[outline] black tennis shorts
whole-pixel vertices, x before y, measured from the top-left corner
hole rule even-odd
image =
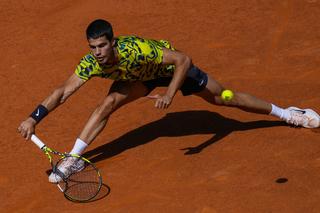
[[[191,95],[191,94],[200,92],[205,89],[206,86],[208,81],[208,77],[206,73],[201,70],[197,67],[193,65],[187,72],[187,76],[183,84],[180,89],[183,95],[186,96]],[[148,88],[149,92],[149,93],[157,87],[167,87],[170,83],[172,79],[172,77],[161,77],[161,78],[145,81],[143,81],[143,84]]]

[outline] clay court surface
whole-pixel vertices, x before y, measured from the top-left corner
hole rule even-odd
[[[43,99],[72,74],[78,61],[89,51],[84,32],[89,22],[97,18],[104,18],[113,23],[116,36],[133,34],[148,38],[171,40],[176,48],[185,52],[192,57],[194,63],[229,88],[249,93],[284,107],[295,105],[302,108],[310,107],[320,112],[319,84],[320,70],[320,0],[274,0],[254,1],[176,0],[148,1],[144,0],[74,1],[25,0],[21,1],[1,0],[0,5],[1,60],[2,66],[0,75],[1,93],[0,212],[104,212],[121,213],[180,212],[193,213],[320,212],[320,131],[289,127],[270,116],[252,114],[232,108],[213,106],[194,96],[184,97],[179,92],[169,110],[159,110],[153,107],[154,101],[143,98],[124,107],[113,114],[106,128],[88,150],[88,156],[95,161],[103,176],[105,185],[96,201],[84,204],[69,202],[58,190],[56,186],[48,183],[46,171],[50,168],[47,159],[35,145],[24,140],[17,132],[17,127]],[[93,109],[103,99],[111,84],[110,80],[93,78],[61,107],[54,111],[37,126],[37,135],[50,146],[61,151],[69,151]],[[289,179],[284,183],[276,183],[279,178]],[[163,89],[157,89],[154,94],[163,92]]]

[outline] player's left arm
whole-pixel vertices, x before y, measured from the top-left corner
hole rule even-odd
[[[174,96],[178,90],[182,85],[186,77],[188,69],[189,69],[192,64],[191,58],[189,57],[185,54],[181,52],[168,49],[164,48],[163,51],[163,62],[161,62],[165,65],[175,65],[175,71],[172,79],[169,85],[165,95],[160,95],[148,96],[151,98],[155,98],[156,100],[155,107],[163,109],[168,108],[171,103]]]

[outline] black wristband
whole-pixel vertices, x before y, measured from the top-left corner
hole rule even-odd
[[[38,123],[47,115],[49,111],[48,110],[46,107],[40,104],[32,113],[30,116],[31,117]]]

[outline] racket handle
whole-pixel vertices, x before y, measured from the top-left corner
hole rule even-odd
[[[31,138],[32,142],[36,144],[41,150],[45,145],[36,135],[32,134]]]

